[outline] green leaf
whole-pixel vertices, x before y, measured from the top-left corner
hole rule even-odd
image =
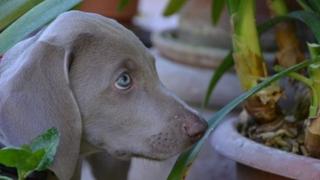
[[[224,9],[225,4],[225,0],[212,0],[211,19],[212,17],[213,24],[217,24]]]
[[[120,0],[120,1],[117,6],[117,11],[123,11],[125,7],[129,4],[130,0]]]
[[[225,57],[221,63],[214,72],[209,83],[206,93],[206,95],[204,99],[202,107],[206,107],[208,104],[213,91],[218,83],[222,76],[233,67],[234,63],[232,55],[232,52],[233,51],[229,52],[227,56]]]
[[[0,163],[6,165],[4,166],[10,167],[17,168],[18,174],[24,178],[33,171],[37,170],[40,171],[48,168],[52,164],[59,142],[59,134],[56,128],[51,128],[44,133],[32,140],[31,145],[23,145],[19,148],[14,148],[8,147],[0,150]]]
[[[54,154],[55,156],[56,152],[59,142],[59,133],[57,129],[56,128],[52,128],[48,130],[48,131],[41,135],[36,138],[31,142],[30,147],[32,151],[37,151],[41,149],[45,149],[45,153],[38,165],[36,169],[36,170],[40,171],[48,168],[52,163],[54,159]]]
[[[311,12],[305,11],[295,11],[290,13],[289,12],[288,17],[290,17],[299,20],[307,25],[314,34],[316,38],[318,43],[320,43],[320,15]]]
[[[233,100],[216,113],[213,117],[209,119],[208,123],[209,127],[205,134],[199,142],[195,144],[192,148],[185,152],[180,155],[169,175],[167,180],[180,180],[184,177],[192,163],[194,161],[206,139],[210,134],[218,125],[222,121],[224,120],[225,116],[229,113],[236,107],[252,95],[258,92],[272,83],[287,75],[292,72],[299,70],[308,66],[312,61],[305,61],[301,63],[293,66],[270,77],[266,79],[262,82],[253,88],[239,96]]]
[[[185,0],[170,0],[165,9],[163,13],[164,16],[170,16],[178,12],[183,6],[187,1]]]
[[[7,26],[22,15],[33,7],[35,6],[43,0],[1,0],[0,3],[0,30],[4,29]]]
[[[51,21],[55,18],[60,14],[70,9],[82,1],[80,0],[47,0],[42,2],[33,8],[22,16],[7,28],[0,34],[0,54],[2,54],[17,43],[34,31],[40,28]]]
[[[0,163],[8,167],[16,167],[21,166],[19,165],[23,163],[27,160],[25,159],[29,157],[32,155],[32,152],[25,149],[9,148],[4,148],[0,150]]]
[[[20,171],[24,172],[24,177],[28,176],[32,171],[36,170],[37,167],[39,163],[43,157],[45,153],[45,150],[43,149],[41,149],[34,152],[30,152],[32,153],[30,155],[25,157],[25,161],[19,162],[19,163],[16,167],[18,171]]]
[[[42,158],[45,153],[46,152],[42,149],[41,149],[35,152],[25,149],[10,148],[0,149],[0,163],[6,165],[4,166],[10,167],[17,168],[18,171],[24,172],[25,176],[32,172],[37,167],[39,162]]]

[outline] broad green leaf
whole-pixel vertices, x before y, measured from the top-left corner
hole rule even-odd
[[[6,148],[0,150],[0,163],[8,167],[11,167],[16,168],[21,171],[28,173],[35,169],[38,165],[39,162],[42,158],[45,152],[43,149],[38,150],[34,152],[30,151],[31,150],[12,148]]]
[[[19,148],[12,148],[8,147],[0,150],[0,163],[8,167],[18,168],[17,169],[19,176],[25,177],[33,171],[37,170],[40,171],[48,168],[52,164],[59,142],[59,134],[56,128],[51,128],[45,132],[34,139],[33,139],[31,143],[26,145],[23,145]]]
[[[320,43],[320,15],[311,12],[305,11],[294,11],[296,12],[289,13],[288,16],[289,17],[299,20],[306,24],[310,29],[312,31],[316,38],[318,43]]]
[[[11,148],[5,148],[0,150],[0,163],[8,167],[18,167],[21,163],[25,162],[27,157],[31,156],[32,152],[25,149]]]
[[[40,28],[51,21],[55,18],[60,14],[72,8],[76,5],[82,1],[80,0],[47,0],[42,2],[33,8],[22,16],[7,28],[0,34],[0,54],[2,54],[17,43],[34,31]]]
[[[33,7],[35,6],[43,0],[1,0],[0,3],[0,31],[22,15]]]
[[[187,1],[185,0],[170,0],[165,9],[163,13],[164,16],[170,16],[178,12],[183,6]]]
[[[117,6],[117,11],[123,11],[128,4],[129,4],[130,0],[120,0],[120,1]]]
[[[222,76],[233,67],[234,63],[232,55],[232,52],[229,52],[227,56],[225,57],[221,63],[215,70],[212,76],[207,89],[205,99],[204,97],[203,105],[201,106],[206,107],[208,104],[213,91],[218,83]]]
[[[217,24],[224,9],[225,5],[225,0],[212,0],[211,16],[213,23],[213,24]]]
[[[32,153],[30,155],[25,157],[25,161],[19,162],[20,163],[16,166],[17,170],[24,172],[25,176],[26,176],[36,169],[39,163],[43,157],[45,153],[45,151],[44,149],[40,149],[34,152],[30,152]]]
[[[229,113],[236,107],[248,98],[254,94],[258,92],[272,83],[287,75],[291,72],[297,71],[308,66],[312,61],[305,61],[293,66],[274,75],[266,79],[262,82],[250,90],[244,93],[233,100],[216,113],[213,117],[209,119],[208,123],[209,127],[205,134],[200,141],[195,144],[192,148],[185,152],[180,155],[169,175],[167,180],[179,180],[183,179],[192,163],[194,161],[206,139],[210,134],[218,125],[222,121],[224,120],[225,116]]]
[[[54,159],[54,154],[55,156],[56,152],[59,142],[59,133],[57,129],[56,128],[52,128],[48,130],[48,131],[41,135],[36,138],[31,142],[30,147],[33,152],[38,150],[43,149],[45,150],[45,153],[40,162],[39,162],[37,167],[36,170],[40,171],[48,168],[52,163]]]

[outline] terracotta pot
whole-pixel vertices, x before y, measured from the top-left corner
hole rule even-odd
[[[236,127],[238,121],[237,117],[226,121],[219,126],[213,134],[211,140],[212,145],[217,152],[226,157],[237,162],[236,170],[237,174],[237,179],[252,180],[257,179],[262,180],[291,179],[296,179],[315,180],[320,178],[320,160],[308,157],[297,155],[262,145],[251,140],[239,134]]]
[[[132,19],[135,14],[136,16],[137,10],[138,0],[130,0],[129,3],[122,12],[117,11],[117,6],[120,0],[84,0],[80,8],[83,11],[92,12],[100,14],[108,17],[113,18],[121,22],[130,22]]]

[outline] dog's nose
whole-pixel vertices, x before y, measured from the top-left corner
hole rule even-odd
[[[198,117],[191,121],[189,121],[183,124],[183,129],[188,137],[190,138],[192,142],[194,142],[198,140],[203,136],[206,131],[208,127],[208,125],[206,121],[202,118]]]

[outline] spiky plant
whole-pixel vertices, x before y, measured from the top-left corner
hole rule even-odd
[[[13,46],[31,33],[37,30],[51,21],[55,18],[60,14],[66,11],[71,9],[80,3],[83,0],[0,0],[0,55],[4,53]]]
[[[236,70],[242,87],[246,92],[232,101],[215,114],[209,121],[209,129],[203,138],[189,150],[181,154],[167,179],[176,180],[184,178],[188,169],[195,158],[204,142],[204,139],[208,137],[210,133],[224,118],[229,112],[239,104],[246,100],[245,106],[252,116],[261,123],[265,123],[273,121],[282,115],[277,104],[279,98],[281,94],[279,86],[274,82],[282,77],[287,76],[291,77],[305,84],[310,89],[311,95],[311,99],[308,122],[305,132],[305,145],[312,156],[320,157],[320,153],[320,67],[320,1],[316,0],[296,0],[305,9],[301,11],[288,12],[283,0],[269,0],[269,6],[275,18],[271,19],[257,28],[255,21],[255,0],[213,0],[213,18],[213,22],[216,22],[220,15],[224,5],[227,4],[233,30],[233,49],[217,69],[210,82],[204,105],[207,103],[212,91],[223,74],[235,64]],[[305,23],[314,34],[316,38],[317,42],[308,44],[310,57],[310,60],[301,62],[303,58],[303,54],[299,46],[299,42],[295,34],[293,26],[287,22],[276,27],[276,39],[279,50],[277,56],[279,65],[276,69],[282,71],[270,77],[268,75],[258,39],[258,34],[263,32],[280,22],[285,21],[289,19],[294,19]],[[169,15],[173,14],[180,9],[186,0],[171,0],[166,8],[165,15]],[[305,76],[295,72],[304,68],[308,68],[308,75]]]
[[[242,87],[246,91],[254,87],[265,78],[269,75],[268,74],[265,61],[262,54],[256,23],[255,14],[255,0],[240,0],[236,1],[228,0],[227,3],[228,10],[231,18],[231,24],[233,31],[232,39],[233,43],[233,57],[235,64],[235,68]],[[274,84],[250,97],[245,103],[245,107],[251,116],[260,123],[267,123],[275,120],[282,114],[277,103],[281,95],[280,87],[276,84]]]

